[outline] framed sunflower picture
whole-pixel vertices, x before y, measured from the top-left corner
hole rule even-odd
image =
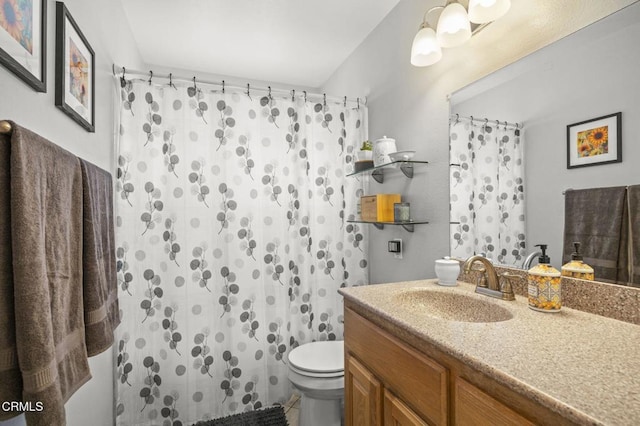
[[[567,169],[596,165],[611,163],[622,162],[622,147],[621,120],[622,112],[612,114],[572,124],[567,126]]]
[[[46,0],[0,0],[0,63],[18,77],[38,92],[46,92]]]
[[[93,50],[63,2],[57,1],[56,6],[56,58],[55,105],[88,131],[95,132],[95,109],[95,55]]]

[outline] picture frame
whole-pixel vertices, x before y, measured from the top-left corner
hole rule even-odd
[[[622,138],[621,131],[622,113],[618,112],[613,114],[603,116],[572,124],[567,126],[567,169],[621,162],[622,162]]]
[[[56,6],[56,60],[55,105],[88,131],[95,132],[95,54],[89,43],[63,2],[57,1]]]
[[[0,0],[0,62],[3,66],[38,92],[46,92],[46,64],[47,0]]]

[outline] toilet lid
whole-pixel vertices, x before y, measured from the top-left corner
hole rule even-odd
[[[290,352],[288,357],[291,366],[300,371],[314,373],[335,373],[344,371],[344,345],[343,341],[320,341],[307,343],[297,347]]]

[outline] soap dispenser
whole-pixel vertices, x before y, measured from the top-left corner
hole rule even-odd
[[[529,307],[534,310],[544,312],[559,312],[561,308],[561,273],[550,264],[550,258],[546,254],[547,244],[540,244],[535,247],[540,247],[542,254],[538,259],[539,264],[528,270],[528,297]]]
[[[581,242],[575,242],[573,243],[575,250],[571,255],[571,261],[562,266],[561,271],[562,276],[565,276],[579,279],[588,280],[594,280],[594,272],[593,268],[583,262],[583,257],[580,251]]]

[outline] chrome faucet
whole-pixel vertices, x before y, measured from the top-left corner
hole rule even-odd
[[[531,253],[525,258],[525,259],[522,264],[522,268],[525,270],[531,269],[531,265],[534,259],[542,255],[542,251],[535,251]]]
[[[510,283],[509,278],[514,277],[510,274],[502,274],[505,279],[502,284],[492,263],[486,258],[477,254],[467,259],[463,266],[464,273],[469,273],[474,263],[479,262],[484,266],[478,271],[482,273],[482,278],[476,286],[476,293],[477,293],[505,300],[516,300]]]

